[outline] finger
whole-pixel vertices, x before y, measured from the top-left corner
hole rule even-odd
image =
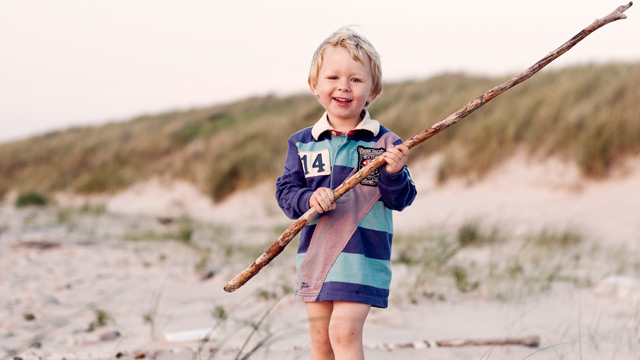
[[[390,151],[388,152],[395,154],[393,155],[397,155],[397,159],[402,162],[406,162],[408,158],[409,153],[409,149],[406,145],[402,144],[399,144],[401,145],[397,145],[393,150],[395,151]]]
[[[400,144],[395,147],[395,148],[399,150],[402,154],[406,154],[405,155],[409,153],[409,149],[406,145],[402,144]]]
[[[324,203],[331,203],[333,199],[333,193],[330,189],[326,188],[324,188],[321,194],[322,195],[322,199],[326,202]]]
[[[409,150],[406,146],[402,145],[399,145],[391,151],[389,152],[398,156],[400,159],[408,157],[409,151]]]
[[[322,202],[321,200],[320,204],[322,208],[324,212],[325,211],[329,210],[330,206],[330,201],[329,203],[326,199],[322,199]]]
[[[310,200],[310,206],[315,209],[318,213],[323,213],[324,211],[320,201],[320,193],[316,191],[311,197]]]
[[[323,210],[326,211],[331,210],[334,196],[333,191],[328,188],[321,188],[319,192],[319,202]]]
[[[320,205],[316,202],[312,202],[311,206],[315,211],[319,213],[323,213],[324,211]]]
[[[400,157],[396,154],[392,152],[387,152],[384,156],[387,163],[400,161]]]

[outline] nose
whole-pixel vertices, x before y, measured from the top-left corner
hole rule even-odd
[[[350,91],[350,83],[348,79],[340,79],[339,83],[338,84],[338,89],[344,91]]]

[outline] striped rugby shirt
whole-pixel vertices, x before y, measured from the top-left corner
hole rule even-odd
[[[416,195],[416,190],[407,167],[397,173],[388,173],[383,165],[376,171],[336,201],[336,209],[321,215],[302,229],[297,256],[298,280],[296,298],[302,301],[349,301],[369,304],[376,307],[387,307],[391,275],[390,260],[393,229],[392,220],[392,210],[401,210],[412,203]],[[335,188],[369,161],[384,152],[387,147],[402,143],[400,138],[375,120],[365,110],[365,116],[355,129],[343,134],[331,128],[326,112],[313,127],[306,128],[292,135],[288,141],[288,151],[283,174],[276,182],[276,196],[279,205],[288,217],[296,219],[310,209],[309,198],[318,187]]]

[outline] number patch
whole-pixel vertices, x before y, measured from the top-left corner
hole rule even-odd
[[[327,149],[317,151],[307,151],[299,153],[305,177],[312,177],[324,175],[330,175],[330,171],[331,167],[330,165],[329,150]]]

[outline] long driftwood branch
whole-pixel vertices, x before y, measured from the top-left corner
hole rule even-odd
[[[417,349],[443,347],[455,347],[478,346],[501,346],[516,345],[537,348],[540,344],[540,336],[526,336],[524,337],[494,338],[495,339],[460,339],[438,340],[428,340],[406,343],[386,343],[378,347],[391,351],[395,349],[408,349],[413,348]]]
[[[596,30],[605,25],[617,20],[626,18],[625,11],[632,6],[632,1],[626,5],[620,6],[610,14],[593,22],[561,46],[547,55],[529,68],[505,82],[489,90],[443,120],[428,128],[404,142],[407,147],[411,148],[419,144],[462,119],[505,91],[526,80],[557,58],[569,50],[579,42]],[[239,274],[224,287],[225,291],[232,292],[238,289],[254,276],[275,257],[280,254],[288,244],[306,224],[315,218],[319,214],[312,208],[291,225],[270,248],[247,268]],[[384,157],[379,156],[346,180],[333,192],[336,200],[379,167],[385,163]]]

